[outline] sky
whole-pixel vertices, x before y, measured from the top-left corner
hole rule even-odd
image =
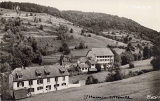
[[[160,0],[0,0],[1,1],[6,1],[23,2],[27,2],[34,3],[42,5],[54,7],[60,10],[75,10],[87,12],[99,12],[114,15],[116,15],[120,17],[125,17],[133,20],[144,26],[155,30],[159,32],[160,32],[160,8],[159,3],[160,5]]]

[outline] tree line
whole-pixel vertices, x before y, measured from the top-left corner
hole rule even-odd
[[[160,35],[159,34],[157,31],[147,28],[130,19],[124,18],[125,17],[120,17],[108,14],[100,13],[89,12],[73,11],[59,11],[58,9],[51,7],[48,6],[48,7],[32,3],[27,3],[9,2],[1,2],[0,5],[1,8],[12,9],[17,6],[21,7],[20,8],[20,10],[30,12],[45,13],[58,17],[63,18],[72,22],[76,25],[82,26],[88,29],[88,31],[95,33],[98,33],[104,30],[105,29],[113,28],[114,29],[126,30],[132,32],[136,32],[140,33],[139,35],[142,39],[149,40],[153,42],[156,36]]]

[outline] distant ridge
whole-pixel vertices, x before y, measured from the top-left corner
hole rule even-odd
[[[21,11],[33,12],[40,13],[45,13],[58,17],[65,19],[72,22],[76,25],[84,27],[89,29],[91,31],[89,32],[98,33],[104,30],[109,29],[125,30],[129,32],[127,33],[135,32],[143,39],[148,40],[154,42],[154,39],[158,36],[160,35],[158,32],[152,29],[147,28],[130,19],[124,18],[125,17],[120,17],[113,15],[101,13],[88,12],[74,11],[71,10],[67,11],[61,11],[56,8],[51,7],[47,6],[48,7],[32,3],[28,3],[10,2],[1,2],[0,5],[1,8],[12,9],[16,6],[18,5],[20,7]]]

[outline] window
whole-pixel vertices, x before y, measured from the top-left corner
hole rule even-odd
[[[29,85],[33,85],[33,80],[30,80],[29,83]]]
[[[43,88],[43,86],[39,86],[41,87],[37,87],[37,90],[42,90]]]
[[[63,78],[63,81],[65,81],[65,75]]]
[[[63,86],[67,84],[65,83],[60,84]]]
[[[43,79],[39,79],[38,81],[37,79],[37,84],[43,84]]]
[[[24,82],[17,82],[17,87],[23,87],[24,86]]]
[[[41,74],[37,74],[37,76],[41,76]]]
[[[47,91],[48,89],[51,90],[51,85],[47,85],[46,88]]]
[[[55,88],[59,87],[59,84],[55,84],[54,87]]]
[[[17,77],[18,79],[22,79],[22,75],[18,75]]]
[[[51,82],[50,81],[50,78],[47,78],[47,83]]]
[[[18,79],[22,79],[22,72],[18,71],[16,73],[16,78]]]
[[[29,87],[28,92],[34,92],[34,88],[30,88]]]
[[[88,69],[86,68],[85,68],[86,70]]]
[[[55,81],[57,82],[58,81],[58,77],[55,77]]]
[[[84,70],[84,68],[81,69]]]

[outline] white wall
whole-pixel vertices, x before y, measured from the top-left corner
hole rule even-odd
[[[47,78],[44,78],[43,80],[43,84],[37,84],[37,80],[33,80],[33,85],[30,86],[29,83],[29,81],[22,81],[24,82],[24,86],[22,87],[23,86],[17,87],[17,82],[13,82],[13,89],[16,90],[21,89],[26,87],[27,89],[30,88],[34,88],[34,92],[31,92],[31,94],[35,94],[44,93],[52,91],[55,91],[56,89],[54,87],[55,83],[56,85],[55,78],[50,78],[50,82],[47,82]],[[58,77],[58,81],[57,84],[59,84],[59,87],[57,87],[57,90],[61,90],[62,89],[68,88],[69,76],[65,76],[65,81],[63,81],[63,77]],[[51,90],[47,90],[46,87],[47,85],[51,85]],[[40,87],[41,86],[44,88],[40,90],[37,90],[37,87]],[[66,85],[63,85],[62,87],[62,83],[66,83]]]

